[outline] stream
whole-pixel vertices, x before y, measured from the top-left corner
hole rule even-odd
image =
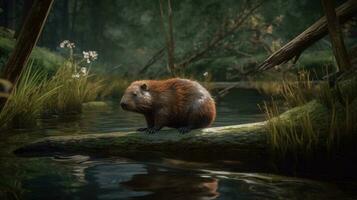
[[[68,155],[48,157],[17,157],[12,154],[13,150],[26,143],[46,136],[100,133],[104,134],[119,131],[131,131],[137,128],[145,126],[143,115],[122,111],[119,106],[119,100],[106,101],[106,105],[83,109],[83,113],[79,115],[55,116],[47,116],[39,121],[39,127],[35,129],[21,129],[1,134],[0,147],[0,199],[10,198],[15,199],[19,198],[36,200],[47,199],[57,199],[156,199],[161,200],[196,199],[221,199],[225,200],[236,199],[246,200],[265,199],[357,199],[357,182],[346,180],[327,181],[306,179],[281,175],[247,171],[237,168],[231,168],[232,163],[226,166],[213,163],[206,163],[163,158],[152,158],[136,160],[118,157],[92,157],[85,155]],[[221,126],[256,122],[264,120],[264,116],[257,105],[269,99],[252,90],[235,89],[217,104],[217,118],[213,126]]]

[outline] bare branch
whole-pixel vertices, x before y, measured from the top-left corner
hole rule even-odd
[[[196,61],[200,59],[213,48],[219,46],[222,41],[228,36],[234,33],[248,18],[250,16],[263,4],[263,0],[256,5],[251,8],[247,11],[245,13],[244,11],[239,15],[237,17],[234,21],[234,24],[230,27],[228,31],[224,31],[220,29],[218,29],[214,35],[209,43],[201,50],[190,56],[179,64],[178,63],[178,68],[184,68],[190,64],[191,63]]]
[[[165,49],[166,51],[166,47],[167,46],[163,47],[152,56],[145,65],[139,72],[140,73],[145,73],[148,69],[151,66],[163,57],[164,53]]]

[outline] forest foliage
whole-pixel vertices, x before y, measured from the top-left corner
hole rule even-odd
[[[206,1],[200,0],[184,0],[182,1],[172,1],[174,38],[175,42],[175,61],[179,62],[203,48],[214,36],[218,32],[229,27],[237,16],[256,4],[263,3],[258,9],[246,19],[242,26],[223,40],[200,59],[191,64],[188,69],[201,74],[207,71],[217,74],[223,74],[222,77],[217,76],[217,80],[226,80],[230,73],[241,72],[243,68],[250,67],[258,62],[259,58],[263,58],[276,50],[322,16],[320,1],[292,1],[272,0],[266,1],[226,0],[222,1],[210,0]],[[97,70],[105,72],[121,74],[128,77],[136,75],[159,50],[165,47],[164,32],[160,29],[161,24],[159,2],[146,0],[121,1],[111,0],[98,1],[92,0],[61,0],[54,3],[38,45],[62,52],[58,45],[62,41],[67,39],[75,42],[82,48],[78,50],[96,49],[100,55]],[[148,77],[167,76],[169,71],[161,69],[166,68],[167,60],[163,55],[148,70]],[[20,17],[23,13],[24,0],[17,0],[17,5],[11,10],[19,15],[18,19],[12,22],[13,29],[17,30],[21,22]],[[330,48],[330,43],[325,38],[308,50],[320,50]],[[2,24],[8,14],[4,9],[0,16]],[[354,33],[349,31],[347,35],[347,44]],[[321,59],[324,63],[331,58],[331,54],[327,54],[326,59]],[[165,16],[167,15],[167,9],[163,9]],[[344,29],[348,30],[348,24]],[[197,64],[200,70],[196,70]]]

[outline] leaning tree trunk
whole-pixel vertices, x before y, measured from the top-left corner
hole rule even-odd
[[[298,58],[301,53],[315,42],[324,37],[328,32],[327,22],[326,17],[322,17],[312,25],[299,35],[285,45],[266,59],[264,62],[259,65],[258,70],[266,70],[283,63],[286,62],[295,57]],[[339,6],[336,10],[337,18],[341,24],[345,22],[351,18],[356,15],[357,7],[357,0],[350,0]]]
[[[15,30],[14,38],[17,39],[20,33],[21,29],[22,28],[25,21],[32,7],[34,0],[25,0],[24,3],[22,10],[22,13],[21,20],[18,26],[16,32]]]
[[[54,0],[36,0],[33,5],[30,11],[29,15],[26,19],[24,24],[20,32],[19,37],[14,50],[9,59],[4,69],[4,74],[5,78],[15,84],[22,70],[25,68],[33,48],[36,44],[40,35],[47,17],[50,9]]]
[[[349,58],[343,39],[343,36],[341,32],[340,24],[336,16],[335,9],[335,0],[321,0],[324,11],[327,19],[327,23],[330,37],[334,54],[337,62],[339,71],[347,71],[350,67],[351,69],[351,64]]]

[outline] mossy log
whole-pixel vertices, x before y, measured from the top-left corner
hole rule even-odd
[[[199,130],[195,130],[189,133],[183,135],[174,130],[163,130],[155,134],[137,133],[139,132],[93,134],[66,136],[56,136],[44,138],[29,144],[15,151],[15,153],[22,155],[44,155],[62,153],[71,153],[97,155],[114,155],[130,157],[150,154],[162,156],[170,156],[186,158],[201,158],[209,159],[214,158],[231,159],[241,157],[248,159],[253,156],[261,158],[266,150],[266,134],[264,126],[264,122],[255,123],[240,125],[210,128]]]
[[[171,157],[187,159],[222,160],[236,160],[253,163],[262,162],[268,163],[269,158],[269,137],[266,127],[266,122],[254,123],[239,125],[209,128],[200,130],[195,130],[189,133],[183,135],[174,130],[163,130],[158,133],[152,135],[134,132],[120,133],[87,134],[83,135],[63,136],[57,136],[49,137],[35,141],[20,148],[15,151],[16,154],[24,156],[43,155],[50,155],[68,153],[73,154],[110,155],[132,157],[140,156],[148,154],[161,157]],[[295,108],[282,114],[283,119],[297,121],[302,117],[302,113],[307,112],[312,116],[312,120],[321,125],[326,124],[326,117],[328,117],[328,109],[316,101],[312,101],[304,106]]]

